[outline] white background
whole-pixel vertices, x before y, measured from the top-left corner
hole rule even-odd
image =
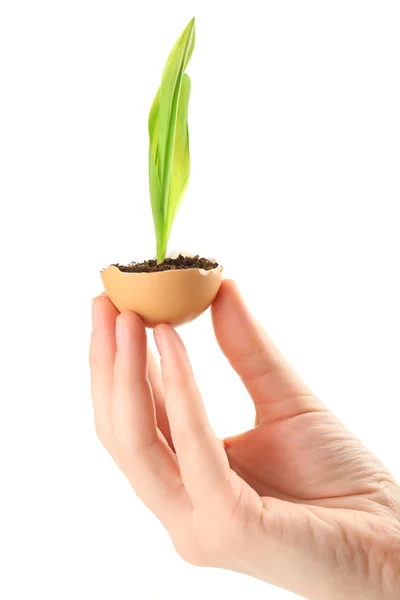
[[[400,139],[400,9],[398,1],[292,1],[200,2],[112,0],[27,1],[2,0],[0,11],[0,55],[1,343],[2,351],[0,434],[0,595],[2,599],[184,600],[257,598],[290,599],[292,595],[239,575],[191,567],[179,560],[160,525],[135,497],[94,436],[87,364],[91,297],[102,291],[99,272],[107,264],[151,257],[155,252],[147,179],[147,116],[167,56],[176,38],[192,16],[196,15],[197,43],[188,71],[192,80],[190,115],[192,177],[171,237],[170,250],[181,249],[215,257],[226,266],[226,275],[237,279],[253,311],[313,389],[400,479],[399,404],[400,400],[399,179]],[[253,418],[252,405],[215,345],[208,313],[182,329],[214,428],[221,437],[249,427]]]

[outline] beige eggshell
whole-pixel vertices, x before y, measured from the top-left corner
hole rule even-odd
[[[212,270],[194,269],[163,271],[151,273],[136,273],[122,272],[115,266],[109,266],[101,272],[101,276],[105,290],[113,303],[120,312],[127,311],[132,311],[138,314],[143,320],[146,326],[151,328],[161,323],[167,323],[173,326],[178,326],[193,320],[206,310],[214,300],[221,284],[223,267],[219,265]]]

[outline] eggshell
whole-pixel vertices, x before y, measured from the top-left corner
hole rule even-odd
[[[136,273],[122,272],[115,266],[109,266],[101,272],[101,276],[105,290],[113,303],[120,312],[127,311],[132,311],[138,314],[143,320],[146,326],[151,328],[161,323],[168,323],[175,327],[193,320],[206,310],[214,300],[221,284],[223,267],[220,265],[211,270],[197,269],[180,269],[150,273]]]

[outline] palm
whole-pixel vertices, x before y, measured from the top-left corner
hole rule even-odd
[[[317,411],[304,413],[289,419],[261,423],[253,429],[236,437],[227,439],[225,443],[232,468],[261,496],[270,496],[291,501],[332,505],[332,499],[337,499],[336,505],[340,505],[340,498],[357,497],[361,494],[371,492],[371,475],[376,475],[376,481],[382,480],[382,469],[377,459],[370,463],[372,468],[365,477],[361,476],[358,462],[363,455],[371,461],[373,457],[346,430],[330,412]],[[352,464],[352,455],[357,456],[357,464]]]

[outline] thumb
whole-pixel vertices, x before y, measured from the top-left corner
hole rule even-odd
[[[288,363],[270,338],[250,313],[245,304],[235,283],[230,280],[224,280],[212,308],[212,317],[215,334],[220,347],[234,369],[242,380],[255,404],[258,421],[264,422],[273,420],[290,418],[296,415],[322,408],[322,404]]]

